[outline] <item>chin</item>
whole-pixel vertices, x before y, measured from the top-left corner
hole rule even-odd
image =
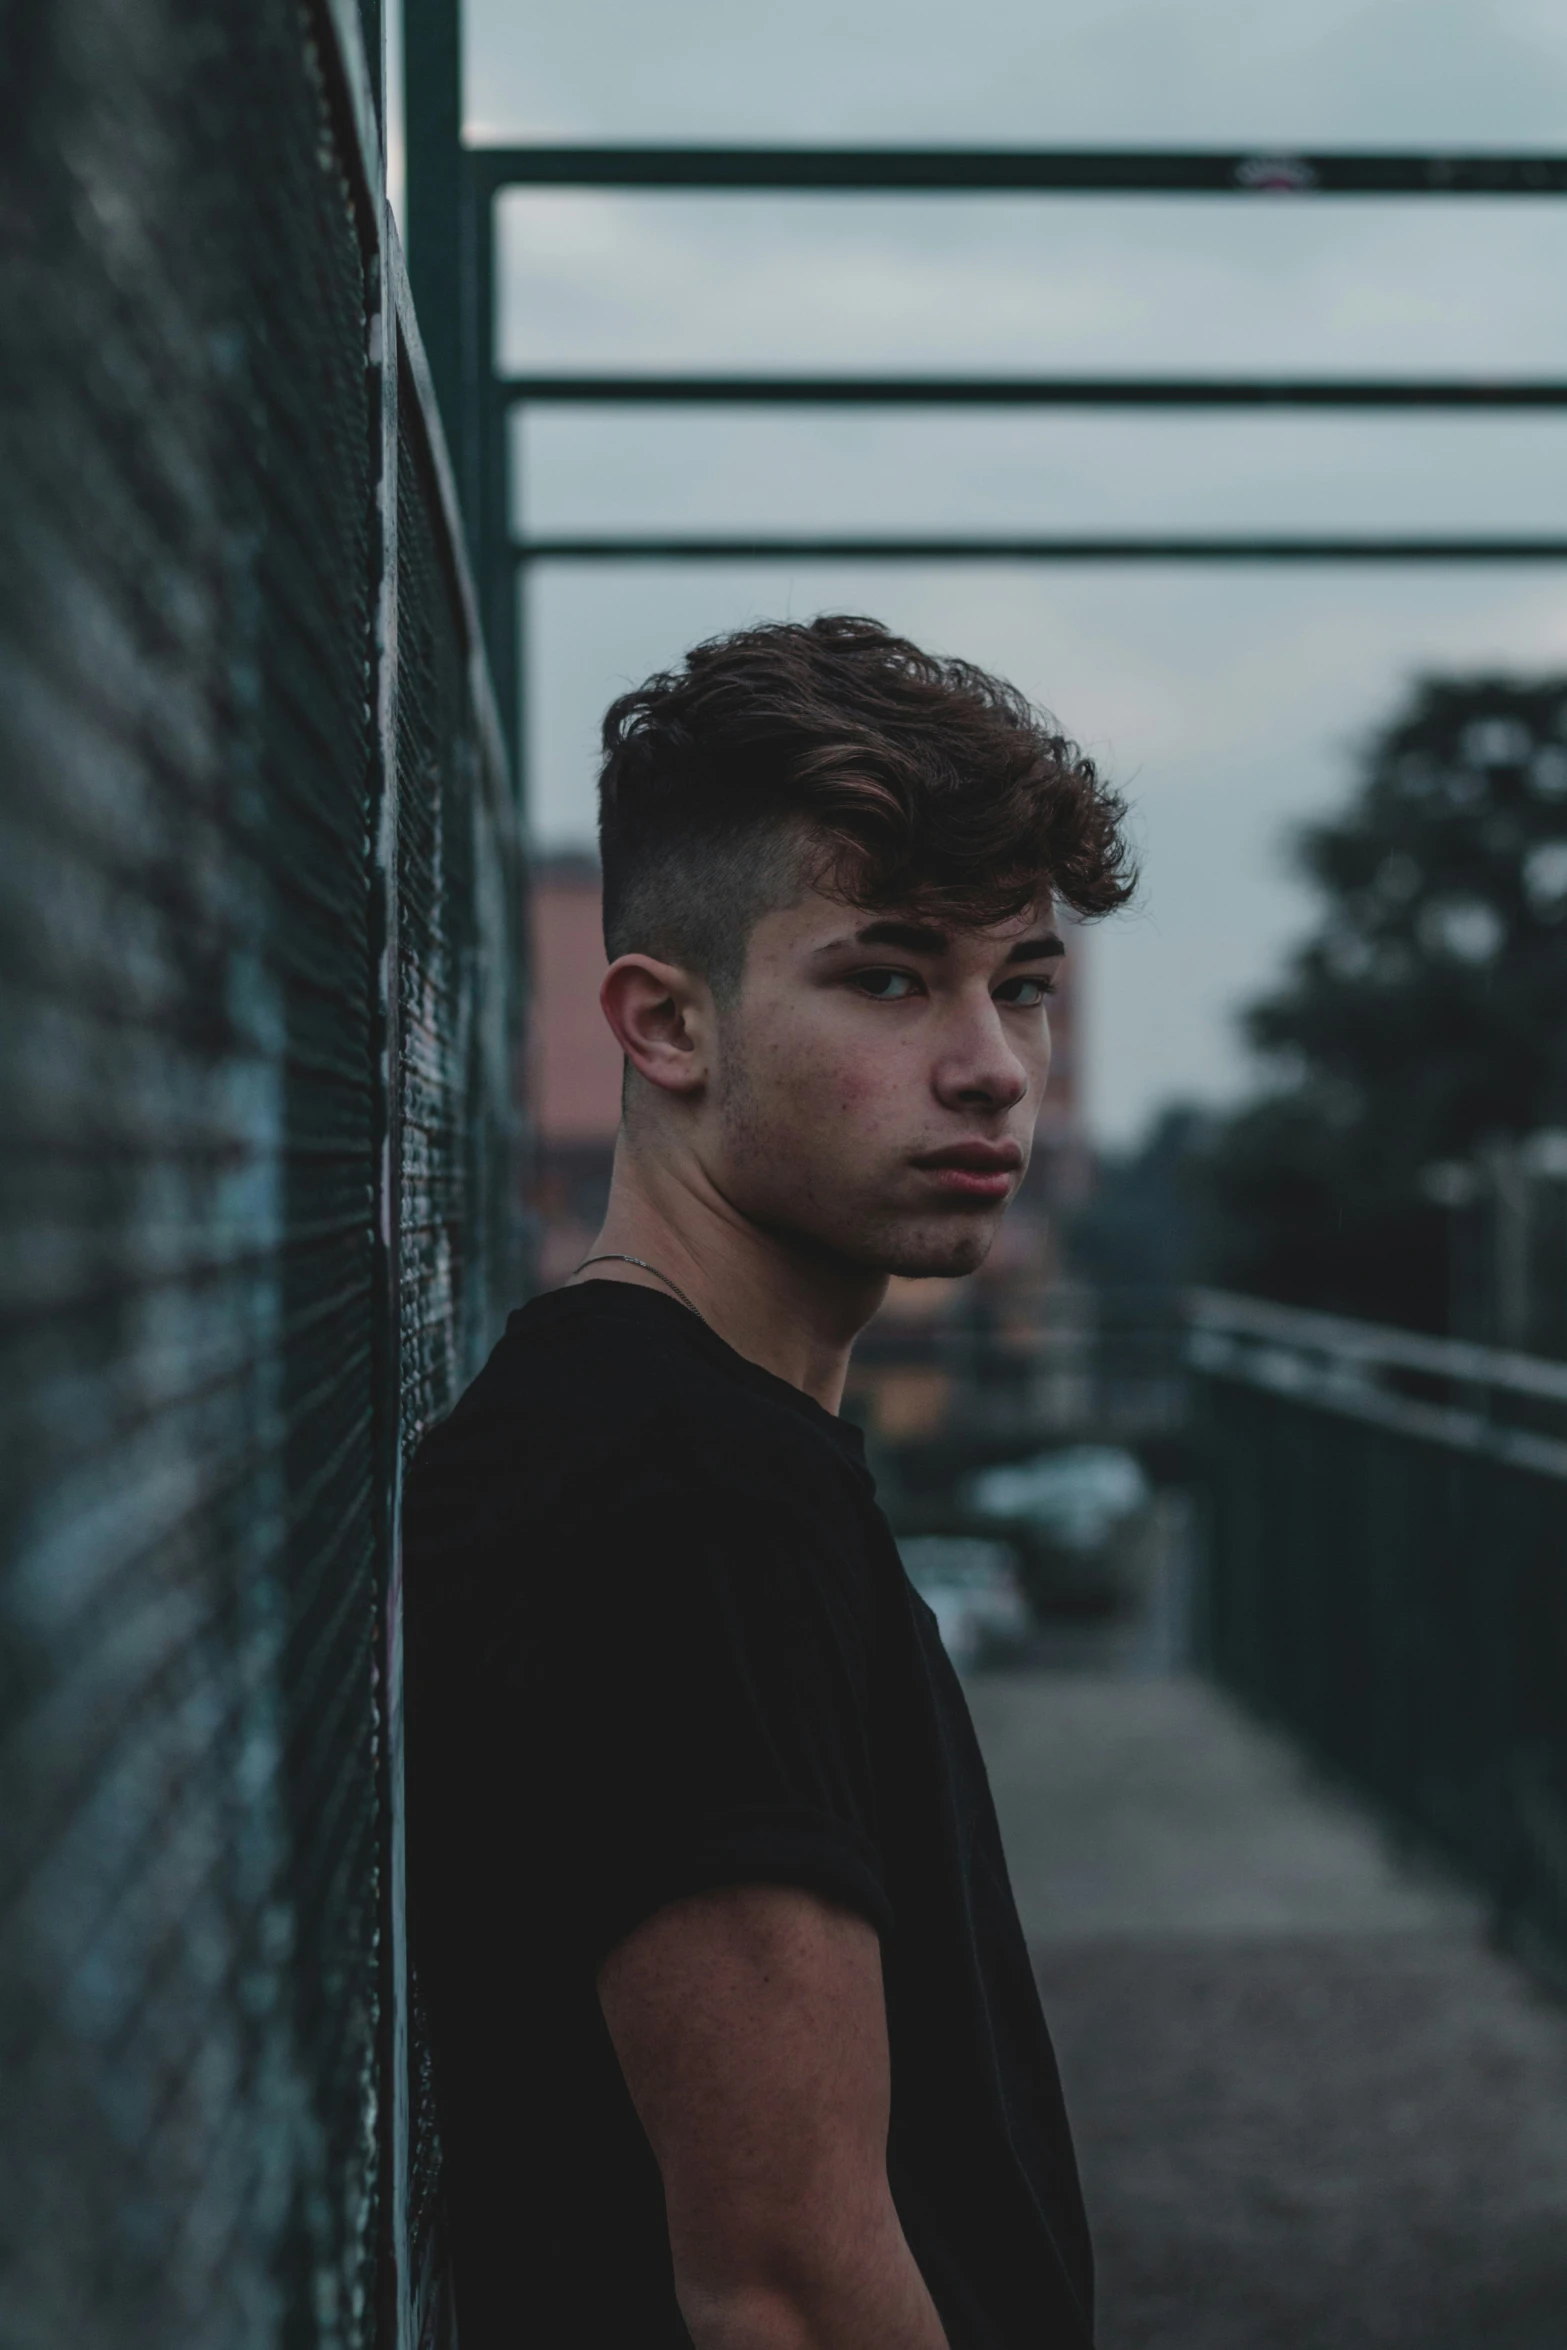
[[[996,1236],[997,1219],[888,1235],[876,1253],[876,1270],[902,1278],[958,1278],[974,1272],[986,1260]]]
[[[794,1245],[857,1273],[917,1279],[952,1279],[975,1272],[988,1256],[1002,1221],[1002,1207],[937,1216],[905,1217],[886,1213],[804,1220],[792,1215],[760,1212],[750,1204],[746,1211],[759,1225]]]
[[[934,1250],[899,1256],[889,1261],[883,1269],[890,1275],[911,1279],[958,1279],[976,1271],[989,1253],[990,1242],[988,1237],[982,1241],[973,1239],[951,1245],[943,1251]]]

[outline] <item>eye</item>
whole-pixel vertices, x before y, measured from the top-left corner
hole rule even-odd
[[[917,990],[918,983],[913,974],[897,969],[879,969],[854,973],[852,983],[856,989],[877,1001],[902,1001],[913,995]]]
[[[1002,983],[995,992],[995,1000],[1015,1008],[1035,1008],[1056,992],[1054,980],[1042,975],[1016,977]]]

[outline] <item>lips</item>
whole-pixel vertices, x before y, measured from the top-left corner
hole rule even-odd
[[[1023,1165],[1023,1154],[1018,1143],[971,1141],[917,1156],[912,1164],[935,1179],[941,1190],[948,1195],[984,1201],[1004,1200],[1011,1188],[1012,1180]]]

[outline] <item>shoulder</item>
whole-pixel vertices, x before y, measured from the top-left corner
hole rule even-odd
[[[422,1443],[409,1477],[404,1524],[411,1557],[472,1552],[532,1531],[620,1519],[647,1527],[671,1519],[767,1529],[783,1524],[842,1553],[857,1548],[871,1488],[827,1416],[733,1354],[680,1306],[642,1289],[607,1283],[549,1295],[513,1316],[501,1341],[450,1417]]]

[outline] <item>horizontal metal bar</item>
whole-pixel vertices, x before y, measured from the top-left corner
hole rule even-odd
[[[789,375],[627,375],[521,374],[497,379],[496,392],[508,403],[661,405],[712,404],[788,406],[1046,406],[1379,409],[1438,408],[1468,410],[1557,408],[1567,404],[1567,380],[1410,379],[1274,380],[1141,378],[837,377]]]
[[[1193,1368],[1205,1376],[1236,1381],[1305,1407],[1325,1410],[1432,1444],[1487,1455],[1510,1467],[1567,1480],[1567,1441],[1499,1424],[1476,1411],[1425,1403],[1370,1386],[1354,1388],[1313,1367],[1309,1357],[1281,1357],[1278,1349],[1260,1348],[1254,1352],[1216,1332],[1199,1327],[1190,1334],[1189,1359]]]
[[[1343,151],[1302,154],[1271,150],[1056,150],[869,147],[843,148],[538,145],[525,147],[479,147],[466,150],[471,171],[490,194],[506,186],[677,189],[1004,192],[1154,195],[1295,195],[1396,197],[1557,196],[1567,193],[1567,154],[1425,154]]]
[[[1567,1403],[1567,1364],[1531,1355],[1281,1304],[1236,1293],[1202,1289],[1189,1293],[1188,1314],[1195,1328],[1331,1356],[1363,1368],[1390,1367]]]
[[[512,542],[518,562],[706,562],[801,561],[1061,563],[1095,562],[1216,563],[1530,563],[1567,561],[1567,538],[1252,538],[879,537],[672,536],[538,537]]]

